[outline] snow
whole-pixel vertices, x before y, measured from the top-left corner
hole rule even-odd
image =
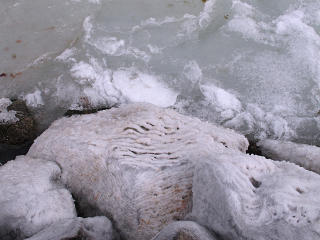
[[[9,112],[7,109],[12,103],[10,99],[6,98],[0,98],[0,124],[9,124],[14,123],[19,120],[16,116],[16,111],[10,110]]]
[[[207,150],[213,154],[228,149],[245,152],[248,146],[248,142],[245,137],[231,130],[218,127],[210,123],[202,122],[198,119],[184,116],[170,109],[165,109],[149,104],[136,103],[122,105],[118,108],[114,108],[93,114],[63,118],[57,121],[38,138],[32,146],[27,155],[57,162],[62,169],[62,182],[67,185],[79,202],[79,207],[85,212],[89,205],[106,216],[111,216],[117,227],[125,237],[132,239],[150,239],[168,223],[177,218],[182,219],[190,209],[191,188],[194,163],[201,160],[200,153]]]
[[[27,105],[28,106],[36,108],[37,107],[41,105],[44,105],[44,102],[42,98],[42,94],[40,90],[38,89],[37,88],[34,92],[27,94],[24,97],[23,95],[23,100],[25,100]]]
[[[37,159],[31,159],[24,156],[20,156],[0,167],[0,238],[3,239],[23,239],[31,236],[52,224],[61,220],[76,217],[76,212],[71,194],[57,182],[60,176],[61,171],[57,164],[50,162]]]
[[[276,160],[283,160],[291,162],[296,164],[307,169],[315,172],[320,174],[320,148],[316,146],[308,145],[304,144],[300,144],[292,142],[267,139],[259,142],[258,141],[258,145],[261,150],[263,155],[269,158]]]
[[[320,209],[318,204],[320,193],[319,188],[320,176],[291,163],[273,161],[259,156],[247,155],[237,152],[228,151],[220,154],[202,154],[204,161],[200,161],[195,170],[193,181],[193,207],[192,212],[188,218],[206,227],[226,239],[249,239],[298,240],[303,239],[310,240],[319,239]]]

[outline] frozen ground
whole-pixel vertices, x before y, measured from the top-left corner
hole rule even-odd
[[[180,111],[236,129],[259,139],[272,138],[319,144],[320,61],[320,1],[300,0],[209,0],[204,3],[200,0],[62,0],[36,0],[32,1],[16,0],[4,3],[0,11],[0,97],[19,97],[25,99],[37,114],[37,118],[45,127],[69,108],[76,109],[89,106],[110,106],[124,102],[145,101],[161,106],[175,105]]]

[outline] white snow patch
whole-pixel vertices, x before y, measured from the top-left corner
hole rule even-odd
[[[232,94],[221,88],[215,86],[211,84],[212,85],[201,85],[200,88],[203,94],[209,102],[216,106],[218,110],[222,111],[225,110],[232,110],[238,112],[240,112],[242,107],[241,102]]]
[[[38,89],[37,89],[32,93],[26,94],[23,98],[26,102],[27,106],[36,107],[38,107],[40,105],[44,105],[44,103],[41,95],[41,91]]]
[[[8,107],[12,104],[11,100],[7,98],[0,98],[0,124],[7,123],[14,123],[19,120],[15,115],[16,113],[16,111],[10,110],[12,111],[8,111],[7,108]]]
[[[154,104],[158,106],[165,107],[173,105],[176,101],[177,93],[170,89],[161,81],[156,76],[141,72],[137,71],[131,71],[127,69],[119,70],[113,73],[113,81],[116,88],[121,91],[124,96],[133,102],[146,102]]]

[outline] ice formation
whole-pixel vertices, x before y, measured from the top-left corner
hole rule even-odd
[[[204,2],[199,0],[156,0],[151,2],[146,0],[98,0],[43,0],[25,1],[5,2],[0,11],[0,37],[1,41],[0,58],[0,97],[16,97],[36,100],[35,96],[41,96],[41,100],[34,111],[41,116],[40,121],[45,126],[83,99],[95,106],[112,106],[125,102],[140,101],[149,102],[162,106],[175,105],[178,109],[192,115],[233,128],[259,139],[272,138],[288,140],[298,140],[305,143],[319,143],[319,99],[320,20],[319,16],[320,2],[312,0],[264,0],[260,1],[240,0],[208,0]]]
[[[237,152],[229,151],[223,154],[202,156],[207,161],[202,161],[197,164],[193,181],[193,206],[191,219],[215,232],[224,239],[255,240],[284,240],[311,240],[320,239],[320,207],[318,203],[320,194],[319,188],[320,176],[291,163],[273,161],[259,156],[247,155]]]
[[[53,162],[45,161],[21,156],[14,160],[0,167],[0,239],[4,240],[23,239],[32,236],[50,225],[65,219],[76,218],[76,213],[72,197],[69,191],[63,188],[58,182],[61,172],[60,168]]]
[[[191,210],[192,186],[192,180],[194,164],[202,159],[199,155],[205,150],[213,153],[233,149],[238,152],[245,152],[248,146],[247,140],[241,135],[231,130],[218,127],[195,118],[184,116],[170,109],[164,109],[148,104],[129,104],[119,107],[89,115],[75,116],[59,119],[36,140],[27,155],[57,162],[62,169],[61,179],[68,187],[79,203],[80,208],[89,215],[91,211],[108,216],[112,216],[116,226],[126,239],[150,239],[171,221],[182,219]]]
[[[276,160],[283,160],[287,161],[292,162],[302,167],[320,174],[320,149],[319,147],[303,144],[274,140],[263,140],[258,143],[259,148],[260,148],[263,155],[269,158]]]

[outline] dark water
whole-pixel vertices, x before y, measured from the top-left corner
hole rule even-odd
[[[33,143],[33,141],[29,141],[21,145],[16,145],[0,144],[0,165],[4,164],[9,161],[15,159],[15,157],[20,155],[24,155],[26,154]]]

